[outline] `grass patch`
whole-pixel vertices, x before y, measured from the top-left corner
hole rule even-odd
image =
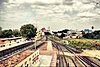
[[[56,41],[61,41],[63,40],[55,36],[53,37],[49,37],[52,39]]]
[[[90,42],[85,42],[75,41],[71,40],[71,42],[70,40],[68,46],[75,48],[82,49],[83,49],[96,50],[100,50],[100,46],[94,44],[88,43]]]

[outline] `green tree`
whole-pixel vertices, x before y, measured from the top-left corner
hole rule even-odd
[[[100,30],[96,30],[98,31],[94,31],[93,34],[96,36],[93,38],[100,39]]]
[[[3,37],[2,28],[1,26],[0,28],[0,38],[2,38]]]
[[[3,38],[3,33],[4,32],[0,31],[0,38]]]
[[[20,31],[18,29],[14,29],[12,32],[15,37],[21,36]]]
[[[10,29],[8,30],[4,30],[2,31],[4,39],[5,38],[8,37],[6,38],[12,37],[12,30]]]
[[[47,35],[51,35],[51,33],[49,32],[44,32],[46,36]]]
[[[2,31],[2,27],[0,27],[0,31]]]
[[[65,32],[63,33],[66,33],[70,30],[66,29],[61,31]]]
[[[20,31],[22,36],[28,38],[29,39],[33,37],[35,37],[37,29],[37,28],[33,26],[35,25],[30,24],[25,25],[21,26]]]
[[[93,39],[95,35],[92,33],[85,33],[87,34],[83,35],[84,38]]]

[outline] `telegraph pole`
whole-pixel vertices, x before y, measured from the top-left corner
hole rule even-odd
[[[35,49],[36,51],[37,40],[35,38]]]

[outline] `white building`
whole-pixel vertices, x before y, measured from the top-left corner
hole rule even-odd
[[[63,38],[81,38],[83,36],[82,33],[82,32],[74,30],[72,30],[68,31],[65,35],[67,36],[65,37]]]

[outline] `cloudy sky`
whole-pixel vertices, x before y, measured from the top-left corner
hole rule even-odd
[[[54,30],[71,29],[80,29],[78,30],[88,28],[90,29],[92,25],[93,27],[94,25],[95,29],[100,29],[100,0],[0,0],[0,26],[4,29],[17,29],[21,27],[22,25],[31,23],[32,24],[36,25],[39,28],[46,27],[46,28],[50,27],[52,29],[50,30]]]

